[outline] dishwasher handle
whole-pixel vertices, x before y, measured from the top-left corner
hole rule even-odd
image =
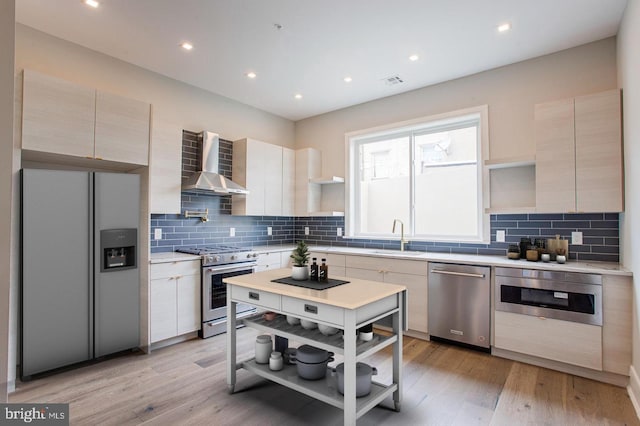
[[[433,269],[435,270],[431,270],[431,273],[441,274],[444,275],[448,275],[459,276],[477,278],[485,278],[485,274],[470,273],[460,272],[441,270],[437,270]]]

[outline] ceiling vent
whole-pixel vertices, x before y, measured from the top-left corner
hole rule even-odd
[[[396,76],[392,76],[384,78],[382,80],[386,85],[391,86],[399,84],[404,82],[404,81],[400,76],[394,75]]]

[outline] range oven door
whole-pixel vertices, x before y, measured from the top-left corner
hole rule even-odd
[[[226,331],[226,315],[227,293],[226,284],[222,281],[229,277],[241,275],[250,274],[254,272],[255,262],[238,265],[225,265],[219,266],[203,267],[202,276],[202,329],[200,335],[203,339]],[[242,304],[237,304],[237,317],[241,317],[249,315],[257,311],[254,306]]]

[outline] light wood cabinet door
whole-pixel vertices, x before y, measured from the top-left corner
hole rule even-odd
[[[575,182],[574,99],[566,99],[558,101],[535,105],[536,172],[536,212],[574,212],[576,208]]]
[[[132,164],[148,165],[149,141],[150,104],[116,95],[98,91],[96,96],[95,123],[95,158]]]
[[[517,314],[499,311],[495,311],[495,347],[525,354],[575,365],[600,371],[602,370],[602,328],[597,326]]]
[[[149,178],[150,190],[150,212],[161,214],[181,214],[181,171],[182,131],[181,126],[154,119],[153,123],[150,150]]]
[[[414,275],[394,272],[389,272],[384,274],[385,282],[395,284],[407,286],[408,318],[408,329],[424,333],[428,333],[428,293],[427,276]]]
[[[176,281],[177,319],[177,335],[183,334],[199,330],[201,327],[201,317],[200,313],[201,299],[201,288],[200,275],[187,275],[179,277]]]
[[[348,277],[362,279],[371,281],[384,282],[384,275],[381,271],[366,269],[353,268],[347,266],[345,269],[345,276]]]
[[[176,281],[174,277],[159,278],[150,280],[150,323],[151,343],[169,338],[177,335],[177,325],[176,318],[177,314],[176,299]]]
[[[94,158],[95,89],[85,87],[60,79],[35,72],[31,70],[24,70],[23,97],[22,149],[81,157]]]
[[[575,98],[576,168],[576,200],[578,212],[618,212],[623,211],[623,177],[621,123],[621,101],[619,89]]]
[[[632,332],[633,316],[632,312],[633,286],[631,277],[613,276],[603,276],[603,370],[628,376],[632,357]]]

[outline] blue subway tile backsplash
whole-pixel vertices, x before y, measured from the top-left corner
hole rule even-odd
[[[222,209],[215,196],[188,194],[182,194],[183,206],[188,204],[190,209],[209,209],[209,221],[204,222],[196,218],[185,218],[179,215],[162,215],[155,214],[151,216],[151,252],[173,251],[180,247],[224,244],[250,247],[254,246],[291,244],[301,239],[312,245],[353,247],[383,249],[400,249],[399,240],[351,239],[337,236],[337,229],[345,226],[343,217],[282,217],[260,216],[233,216]],[[558,220],[541,221],[536,214],[522,215],[516,220],[504,218],[511,215],[491,215],[491,244],[480,244],[422,241],[412,241],[406,246],[406,250],[447,253],[494,255],[505,256],[509,244],[517,244],[522,237],[553,238],[557,235],[570,240],[572,231],[581,231],[583,235],[583,245],[569,245],[570,259],[585,261],[602,261],[619,262],[619,233],[616,219],[603,220],[604,214],[595,215],[591,213],[587,216],[593,220],[584,220],[573,213],[568,221],[566,215],[559,215]],[[506,243],[495,242],[496,230],[506,230]],[[152,231],[157,228],[162,228],[163,240],[154,240]],[[235,237],[228,237],[231,226],[235,228]],[[267,235],[267,226],[272,226],[272,236]],[[304,234],[304,227],[309,227],[309,235]]]
[[[178,248],[222,244],[249,247],[255,246],[292,244],[299,240],[305,240],[309,245],[338,246],[383,249],[400,249],[399,238],[384,240],[343,238],[337,236],[337,228],[345,229],[344,217],[283,217],[261,216],[231,216],[231,196],[218,196],[182,193],[182,210],[209,210],[209,221],[203,222],[197,218],[185,218],[181,215],[151,214],[151,253],[174,251]],[[406,246],[406,250],[433,252],[506,256],[508,244],[517,244],[522,237],[543,238],[553,238],[557,235],[570,240],[572,231],[581,231],[583,235],[583,245],[569,245],[570,259],[585,261],[602,261],[619,262],[619,215],[615,213],[574,213],[568,214],[490,214],[491,244],[480,244],[422,241],[412,241]],[[197,133],[183,131],[183,178],[196,171],[201,160],[197,156]],[[231,179],[232,142],[220,139],[220,173]],[[506,230],[506,243],[495,242],[496,230]],[[161,228],[164,237],[160,240],[153,240],[155,228]],[[230,227],[235,228],[235,237],[228,236]],[[267,226],[272,226],[272,236],[267,235]],[[304,234],[305,227],[309,227],[309,235]]]

